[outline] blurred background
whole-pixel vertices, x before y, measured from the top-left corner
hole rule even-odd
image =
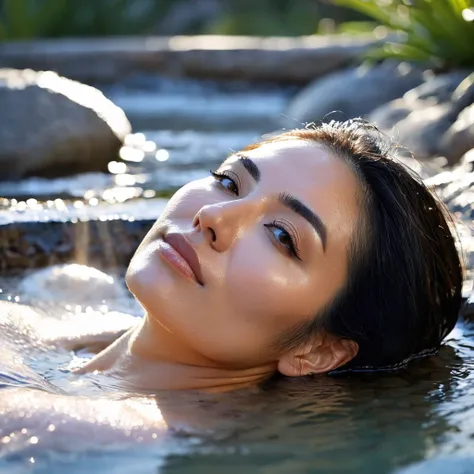
[[[373,22],[369,22],[367,17],[353,10],[317,0],[177,0],[84,0],[75,2],[70,0],[0,0],[0,38],[4,40],[38,38],[56,38],[72,36],[96,36],[154,34],[162,35],[205,34],[283,36],[292,36],[344,31],[348,29],[366,31],[373,28]]]
[[[465,178],[474,146],[474,9],[470,0],[7,0],[0,0],[0,227],[0,241],[10,250],[0,258],[0,268],[29,268],[72,258],[103,265],[126,264],[147,226],[155,219],[172,193],[189,180],[204,177],[228,155],[265,135],[323,120],[363,117],[376,123],[383,132],[396,137],[410,166],[430,180],[449,170],[438,183],[440,193],[447,203],[463,192],[447,183]],[[112,228],[123,234],[121,251],[105,242]],[[470,196],[451,208],[471,218]],[[88,222],[79,253],[76,239],[83,222]]]

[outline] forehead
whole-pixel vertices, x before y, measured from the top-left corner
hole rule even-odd
[[[255,149],[246,151],[242,154],[251,158],[261,171],[261,179],[258,185],[262,192],[275,193],[287,192],[301,200],[319,216],[326,226],[328,231],[328,245],[336,240],[347,241],[350,237],[360,214],[360,206],[357,198],[361,191],[361,187],[357,177],[345,162],[340,158],[336,156],[321,144],[308,140],[293,139],[266,143]]]

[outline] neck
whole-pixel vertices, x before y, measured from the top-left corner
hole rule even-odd
[[[83,373],[95,371],[107,372],[110,376],[121,379],[125,388],[137,391],[170,390],[191,390],[224,391],[238,389],[256,385],[268,378],[276,369],[276,364],[266,364],[252,368],[238,369],[222,366],[192,350],[174,337],[169,330],[146,315],[140,324],[126,333],[110,346],[95,357],[78,372]]]

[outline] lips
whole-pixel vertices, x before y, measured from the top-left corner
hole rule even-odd
[[[197,282],[202,286],[204,285],[202,272],[200,263],[196,252],[192,246],[182,234],[178,233],[167,233],[163,238],[164,242],[171,246],[185,261],[189,266],[194,274]]]

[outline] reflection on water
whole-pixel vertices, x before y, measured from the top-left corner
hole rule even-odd
[[[463,322],[458,324],[438,356],[412,363],[409,368],[394,374],[371,375],[365,374],[313,378],[305,381],[276,379],[268,383],[263,390],[220,395],[164,394],[145,399],[147,403],[159,408],[167,422],[175,430],[151,444],[138,442],[136,435],[118,447],[112,444],[107,448],[79,450],[70,445],[66,451],[43,450],[29,445],[18,451],[10,451],[0,443],[0,467],[19,468],[33,456],[37,468],[43,467],[48,473],[80,472],[93,462],[94,469],[107,468],[107,472],[212,473],[224,472],[291,473],[307,472],[348,473],[385,473],[425,459],[455,455],[469,456],[474,451],[474,324]],[[46,391],[79,395],[93,400],[116,391],[111,381],[96,375],[72,376],[65,368],[82,357],[63,350],[43,347],[23,329],[2,324],[2,356],[0,383],[4,386],[36,387]],[[67,285],[62,285],[67,304],[58,297],[53,305],[47,294],[47,282],[53,280],[61,287],[57,274],[47,271],[21,279],[2,280],[2,298],[28,303],[34,300],[37,306],[46,310],[44,328],[56,318],[57,323],[73,318],[78,332],[83,328],[100,327],[102,321],[106,323],[112,309],[123,306],[127,298],[129,312],[139,314],[139,308],[123,293],[123,281],[115,276],[85,269],[67,267],[60,267],[64,278],[84,280],[86,274],[98,289],[103,286],[106,299],[94,301],[88,306],[75,304],[85,296],[79,284],[76,291],[67,293]],[[61,325],[52,324],[57,332]]]

